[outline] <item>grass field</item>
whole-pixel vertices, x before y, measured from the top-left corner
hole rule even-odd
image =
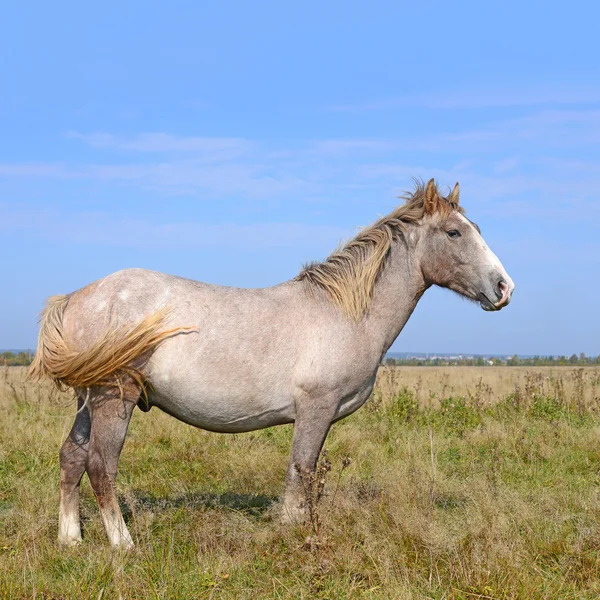
[[[397,368],[382,369],[374,395],[361,410],[333,427],[327,443],[325,492],[309,524],[283,527],[272,517],[282,490],[292,431],[288,426],[239,435],[220,435],[193,429],[154,409],[148,415],[136,410],[120,463],[119,496],[137,549],[129,554],[110,553],[89,482],[82,483],[83,544],[72,550],[57,546],[58,450],[72,422],[74,407],[69,395],[27,383],[19,367],[0,372],[0,598],[131,599],[160,598],[375,598],[498,599],[502,598],[597,599],[600,595],[600,369],[438,368]]]

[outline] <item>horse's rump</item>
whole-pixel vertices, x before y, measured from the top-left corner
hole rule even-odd
[[[183,327],[165,329],[170,309],[165,307],[151,313],[135,325],[108,326],[104,334],[93,343],[83,350],[75,350],[67,338],[63,324],[64,314],[70,299],[70,295],[51,297],[41,315],[39,337],[37,351],[29,371],[31,378],[38,380],[48,377],[61,389],[67,387],[85,389],[93,386],[120,385],[124,378],[128,376],[134,380],[144,395],[148,383],[140,368],[160,343],[177,333],[191,330]]]

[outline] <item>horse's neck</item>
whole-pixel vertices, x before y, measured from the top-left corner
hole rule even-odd
[[[388,263],[381,274],[375,286],[373,300],[367,318],[367,326],[377,346],[381,345],[382,355],[385,354],[402,330],[427,287],[424,281],[419,265],[415,263],[415,256],[400,242],[395,242],[392,248]]]

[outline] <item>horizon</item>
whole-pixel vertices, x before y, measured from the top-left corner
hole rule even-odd
[[[600,217],[599,186],[600,99],[594,29],[600,6],[590,2],[579,10],[554,11],[511,1],[498,6],[476,4],[427,6],[382,2],[366,11],[340,3],[277,4],[174,5],[167,11],[136,1],[123,5],[110,2],[69,9],[40,4],[33,20],[27,5],[7,4],[0,47],[9,58],[0,65],[5,88],[0,104],[0,247],[3,256],[0,339],[10,347],[33,347],[37,338],[37,319],[46,297],[71,292],[124,267],[142,267],[221,285],[262,288],[293,278],[307,261],[324,259],[341,241],[396,207],[401,191],[412,188],[411,177],[435,178],[444,189],[460,182],[461,202],[517,286],[511,305],[494,315],[437,288],[427,292],[390,351],[471,348],[475,354],[600,355],[600,322],[597,315]]]
[[[419,357],[434,358],[448,358],[452,357],[475,358],[503,358],[516,356],[524,359],[537,357],[542,358],[552,358],[556,359],[564,357],[567,358],[574,355],[578,357],[582,354],[589,359],[596,359],[600,354],[596,355],[588,355],[580,352],[576,353],[550,354],[534,354],[530,355],[526,354],[510,353],[486,353],[458,352],[438,352],[428,351],[422,352],[400,351],[388,351],[384,356],[401,356],[407,358]],[[4,349],[0,348],[0,353],[10,352],[14,354],[23,353],[28,353],[35,354],[36,348],[16,349]]]

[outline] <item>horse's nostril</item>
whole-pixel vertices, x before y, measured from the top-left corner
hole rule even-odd
[[[498,282],[497,287],[497,292],[498,296],[500,299],[504,297],[505,293],[508,288],[508,286],[507,282],[503,279],[502,279]]]

